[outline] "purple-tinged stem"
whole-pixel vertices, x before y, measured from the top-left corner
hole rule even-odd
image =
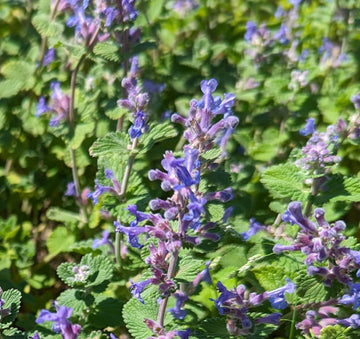
[[[178,258],[178,250],[176,250],[172,255],[169,266],[167,274],[167,278],[170,279],[174,278],[175,270]],[[159,310],[157,322],[163,327],[164,325],[164,319],[169,296],[168,296],[163,299],[162,299]]]

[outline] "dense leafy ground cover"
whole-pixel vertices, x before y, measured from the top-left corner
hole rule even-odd
[[[356,0],[180,0],[176,1],[154,0],[13,0],[0,2],[0,338],[273,338],[358,338],[360,322],[360,78],[360,2]]]

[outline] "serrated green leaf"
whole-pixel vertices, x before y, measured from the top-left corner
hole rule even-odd
[[[63,292],[58,296],[57,301],[59,305],[63,305],[67,307],[71,307],[73,310],[74,314],[82,315],[84,311],[90,308],[93,304],[95,299],[93,295],[88,293],[89,292],[79,290],[77,289],[68,289]]]
[[[347,339],[351,338],[348,334],[348,328],[344,327],[340,325],[335,325],[333,326],[327,326],[321,329],[320,334],[320,339]]]
[[[304,187],[303,183],[305,179],[305,176],[296,165],[289,163],[277,165],[270,167],[264,171],[260,180],[269,191],[271,195],[275,198],[287,198],[292,200],[305,201],[309,193],[309,189],[305,188]]]
[[[140,151],[139,154],[145,153],[146,152],[151,149],[153,145],[157,142],[159,142],[170,138],[174,138],[177,134],[177,133],[173,126],[167,122],[155,125],[151,125],[148,133],[144,134],[140,140],[142,146]]]
[[[93,50],[94,54],[102,57],[107,60],[119,62],[120,61],[120,57],[119,46],[116,44],[110,42],[104,41],[106,42],[98,42],[95,46]]]
[[[5,80],[1,80],[0,83],[0,98],[7,98],[11,97],[15,95],[20,91],[22,86],[21,82],[17,81],[13,79],[7,79]]]
[[[95,328],[103,329],[104,328],[110,326],[112,327],[121,326],[124,324],[122,316],[122,312],[123,304],[120,300],[108,297],[104,295],[98,295],[95,300],[95,304],[92,311],[89,316],[89,323]]]
[[[112,278],[114,265],[113,265],[109,258],[102,255],[99,255],[94,257],[90,254],[86,254],[81,260],[79,266],[85,265],[89,267],[89,272],[85,287],[88,288],[90,287],[93,288],[97,287],[98,289],[102,289],[106,287]]]
[[[217,222],[221,220],[223,218],[225,210],[225,208],[223,204],[208,204],[207,209],[209,213],[210,216],[209,221],[213,222]]]
[[[299,275],[295,281],[297,287],[296,292],[302,303],[307,304],[307,303],[320,302],[329,299],[329,292],[324,285],[323,280],[318,276],[309,276],[304,272],[299,272]]]
[[[89,152],[91,156],[96,157],[111,154],[121,155],[125,156],[125,155],[129,154],[128,147],[130,140],[128,134],[121,132],[112,132],[94,142],[94,143],[90,148]]]
[[[105,111],[105,115],[109,118],[113,120],[117,120],[123,116],[124,115],[128,113],[128,110],[120,107],[115,107],[115,108]]]
[[[24,339],[28,338],[26,335],[19,330],[15,328],[11,328],[4,330],[1,335],[2,335],[1,339]]]
[[[9,327],[15,320],[19,311],[20,307],[21,299],[21,292],[15,289],[11,289],[4,291],[1,296],[1,298],[4,302],[4,304],[1,308],[4,310],[9,308],[10,314],[1,319],[0,325],[0,329],[4,329]]]
[[[197,274],[201,272],[203,268],[203,261],[201,260],[196,259],[189,255],[186,255],[180,259],[178,272],[176,274],[176,280],[187,282],[190,282],[194,280],[197,275]]]
[[[123,318],[127,328],[133,337],[139,339],[145,339],[149,337],[153,334],[144,323],[145,318],[149,319],[156,320],[158,315],[159,304],[157,303],[157,299],[159,295],[155,287],[147,288],[142,294],[142,298],[145,300],[143,305],[138,299],[134,298],[130,299],[124,306],[123,311]],[[170,318],[167,313],[165,317],[165,321]]]
[[[57,269],[57,273],[60,279],[69,286],[72,287],[82,286],[86,283],[83,281],[76,281],[74,278],[74,274],[73,270],[77,265],[74,263],[62,263]]]
[[[46,14],[41,13],[34,16],[31,21],[36,30],[43,36],[48,37],[59,36],[63,30],[63,25],[59,24],[59,23],[54,21],[50,21],[49,16]]]
[[[226,319],[224,318],[209,318],[199,323],[193,334],[196,338],[203,339],[227,339],[230,337],[226,327]]]
[[[208,160],[213,160],[219,158],[222,153],[222,150],[219,148],[214,147],[201,155],[203,159]]]

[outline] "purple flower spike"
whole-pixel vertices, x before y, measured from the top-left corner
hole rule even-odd
[[[343,325],[347,327],[351,327],[350,326],[355,329],[359,327],[360,325],[360,318],[358,314],[354,314],[349,317],[349,318],[338,320],[337,323]]]
[[[133,282],[132,279],[130,280],[131,284],[130,290],[133,296],[139,300],[140,302],[144,304],[144,300],[142,299],[141,294],[145,288],[145,287],[151,283],[151,281],[150,279],[136,283]]]
[[[303,216],[302,211],[302,206],[301,202],[292,202],[288,205],[288,210],[286,211],[288,212],[283,215],[283,220],[289,222],[291,222],[291,224],[296,224],[298,225],[305,230],[317,233],[317,228],[314,223],[309,220]]]
[[[214,301],[217,308],[220,314],[222,315],[224,314],[224,310],[223,305],[227,300],[234,298],[236,298],[236,294],[235,293],[228,290],[227,289],[219,280],[216,285],[220,293],[221,293],[219,297],[215,300]]]
[[[299,133],[304,136],[306,136],[314,133],[316,129],[315,126],[315,120],[314,118],[311,118],[307,119],[307,120],[304,128],[300,129]]]
[[[38,117],[42,114],[46,112],[48,112],[52,111],[51,107],[49,107],[46,103],[45,99],[42,95],[39,99],[38,103],[36,107],[36,117]]]
[[[263,225],[257,222],[256,222],[255,218],[251,218],[250,221],[250,227],[248,231],[246,232],[241,233],[241,235],[244,241],[248,240],[249,238],[257,233],[261,230],[265,230],[266,228],[267,227]]]
[[[183,331],[176,331],[175,334],[181,339],[188,339],[190,335],[190,332],[191,334],[189,327],[187,330]]]
[[[265,292],[265,295],[268,297],[272,307],[278,309],[283,309],[287,307],[288,305],[285,299],[284,295],[285,291],[287,293],[293,293],[295,290],[296,285],[289,280],[291,279],[286,279],[287,283],[285,286],[279,288],[269,292]]]
[[[94,239],[92,247],[92,249],[95,249],[102,245],[112,245],[109,239],[110,232],[106,230],[102,232],[102,238],[100,239]]]
[[[357,284],[351,283],[349,283],[350,290],[350,294],[347,294],[342,297],[339,301],[340,304],[351,304],[353,305],[353,309],[356,310],[360,305],[360,283],[355,283]]]
[[[67,189],[64,195],[67,196],[76,196],[75,183],[73,182],[71,182],[67,184]]]
[[[175,307],[169,309],[168,312],[170,312],[176,319],[180,319],[180,320],[184,319],[187,313],[186,310],[181,309],[181,308],[186,301],[188,300],[188,296],[185,293],[181,292],[176,292],[174,295],[176,299],[175,306]]]
[[[282,314],[280,313],[273,313],[269,315],[261,318],[256,319],[255,322],[258,323],[264,323],[278,325],[282,316]]]
[[[246,32],[244,36],[244,39],[248,42],[250,43],[252,39],[252,38],[257,32],[257,27],[255,23],[251,21],[248,21],[246,25]]]
[[[55,58],[56,52],[55,48],[50,48],[52,49],[48,49],[44,56],[42,64],[43,67],[48,65],[52,63],[53,62]]]
[[[47,310],[41,310],[40,314],[36,320],[36,323],[40,324],[46,321],[50,321],[54,323],[53,326],[53,331],[57,333],[61,333],[63,339],[76,339],[78,336],[81,329],[81,326],[77,324],[71,324],[68,320],[71,316],[73,311],[72,308],[68,308],[64,306],[56,306],[56,313],[52,313]]]
[[[139,243],[138,238],[138,236],[143,233],[147,232],[147,227],[126,227],[122,225],[118,222],[114,220],[114,225],[116,228],[116,232],[121,232],[127,235],[128,242],[129,242],[131,246],[136,248],[140,248],[143,246]]]

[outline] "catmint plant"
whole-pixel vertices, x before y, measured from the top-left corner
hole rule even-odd
[[[169,298],[172,294],[176,299],[175,307],[168,310],[175,318],[182,319],[186,316],[186,311],[181,308],[189,297],[183,292],[178,290],[178,283],[176,279],[176,266],[183,247],[189,245],[198,245],[205,239],[216,241],[220,238],[216,233],[208,232],[217,225],[213,222],[206,222],[206,205],[208,201],[217,200],[224,202],[231,200],[233,195],[230,189],[214,192],[200,191],[202,173],[212,169],[215,163],[204,160],[203,155],[222,142],[224,138],[228,139],[227,131],[234,129],[239,120],[231,114],[231,108],[234,103],[234,95],[226,94],[223,100],[219,97],[213,97],[212,93],[216,90],[217,83],[215,79],[201,81],[201,89],[204,95],[200,101],[192,100],[188,118],[176,114],[172,115],[172,121],[180,123],[186,127],[184,137],[189,143],[183,147],[184,157],[175,157],[171,151],[166,151],[162,163],[163,171],[158,169],[149,171],[149,180],[161,180],[161,188],[166,192],[173,192],[166,200],[157,198],[150,201],[150,208],[154,211],[162,209],[163,213],[146,213],[138,211],[136,206],[129,205],[128,210],[136,218],[128,226],[124,226],[118,221],[114,222],[117,231],[126,234],[129,244],[136,248],[142,248],[141,237],[149,238],[148,243],[149,256],[144,260],[150,267],[152,276],[139,282],[131,282],[131,292],[140,302],[145,303],[142,294],[146,286],[157,285],[161,300],[157,320],[145,320],[146,326],[153,331],[157,322],[159,328],[158,336],[163,334],[164,318]],[[221,119],[214,123],[213,119],[219,115]]]

